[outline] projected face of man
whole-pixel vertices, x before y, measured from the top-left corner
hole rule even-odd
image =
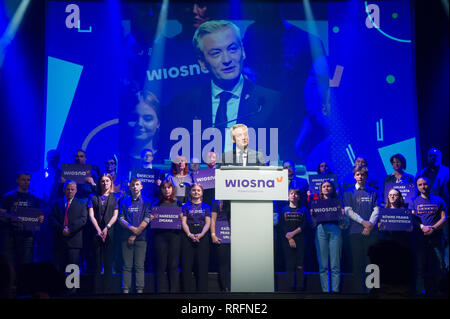
[[[224,27],[215,32],[204,35],[200,40],[200,43],[203,54],[203,58],[199,59],[199,62],[202,68],[211,72],[215,82],[221,87],[233,85],[238,81],[243,69],[243,62],[245,58],[245,53],[240,40],[234,30],[230,27]]]

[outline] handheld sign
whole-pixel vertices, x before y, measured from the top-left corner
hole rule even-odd
[[[338,222],[342,214],[342,205],[339,199],[319,199],[311,201],[311,205],[312,213],[317,222]]]
[[[40,227],[39,216],[43,215],[43,214],[42,210],[36,208],[26,207],[18,207],[16,211],[14,212],[14,216],[18,218],[22,223],[23,227],[23,230],[28,231],[39,231]]]
[[[133,168],[130,172],[130,180],[133,178],[138,178],[141,182],[143,186],[143,188],[142,192],[145,196],[149,198],[153,198],[153,192],[155,188],[157,180],[161,178],[159,169],[142,168]]]
[[[391,189],[396,189],[400,191],[404,200],[405,204],[408,204],[408,208],[412,208],[413,206],[413,200],[416,195],[416,189],[414,183],[386,183],[385,186],[385,191],[384,198],[386,203],[388,200],[388,194]]]
[[[224,244],[228,244],[230,243],[230,239],[231,231],[229,222],[226,220],[216,220],[215,226],[217,237],[219,237],[221,239],[221,243]]]
[[[382,231],[405,231],[409,230],[412,226],[411,211],[405,208],[398,208],[394,209],[388,208],[380,208],[379,217],[379,221],[381,224],[379,228]]]
[[[309,189],[311,193],[315,194],[319,194],[320,192],[320,187],[321,183],[325,181],[330,181],[334,186],[336,190],[337,188],[337,175],[335,174],[317,174],[313,175],[309,175],[308,177],[309,181]]]
[[[70,180],[69,179],[74,181],[78,184],[84,184],[85,182],[85,178],[87,177],[91,177],[92,168],[92,164],[87,164],[67,163],[63,163],[62,166],[62,178],[63,176],[66,180]]]
[[[151,223],[151,229],[181,229],[181,222],[180,215],[182,212],[182,208],[177,206],[160,206],[152,208],[152,213],[155,217]]]
[[[207,169],[202,169],[197,171],[192,174],[195,182],[202,185],[204,189],[210,189],[215,188],[215,168],[205,168]]]

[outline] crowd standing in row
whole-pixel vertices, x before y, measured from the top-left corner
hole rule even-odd
[[[216,227],[218,221],[230,221],[230,202],[214,199],[214,189],[204,189],[189,169],[187,161],[183,156],[175,159],[168,175],[159,170],[153,189],[144,191],[143,183],[138,177],[130,180],[117,176],[117,156],[106,157],[104,174],[96,166],[82,184],[61,177],[58,152],[50,151],[47,156],[48,166],[44,171],[45,179],[39,180],[40,174],[18,173],[17,188],[1,197],[0,253],[8,257],[14,266],[36,261],[51,260],[62,274],[67,264],[79,264],[82,271],[94,275],[94,292],[111,292],[113,270],[123,271],[122,292],[129,293],[132,289],[132,269],[136,274],[136,293],[143,293],[145,284],[145,265],[153,258],[152,268],[155,274],[156,292],[208,291],[208,276],[210,248],[214,248],[222,291],[230,291],[230,243],[222,243]],[[409,283],[416,293],[436,293],[441,276],[448,270],[448,227],[446,223],[446,208],[448,204],[448,168],[441,164],[439,150],[431,149],[428,155],[428,165],[414,177],[405,173],[406,160],[400,153],[390,157],[394,172],[386,177],[381,188],[369,174],[366,158],[358,157],[351,175],[353,184],[346,175],[338,185],[329,180],[321,182],[319,194],[312,194],[309,190],[308,182],[294,175],[294,163],[285,160],[283,167],[289,170],[289,194],[286,202],[274,202],[274,228],[283,234],[281,246],[285,262],[286,277],[292,290],[304,290],[305,231],[313,230],[322,291],[341,292],[341,263],[344,235],[349,237],[352,266],[351,292],[363,292],[366,267],[372,246],[382,239],[391,239],[408,249],[414,257],[414,278],[409,278]],[[389,183],[415,183],[417,194],[412,203],[413,226],[406,231],[384,231],[380,228],[379,207],[402,208],[406,205],[400,190],[384,188]],[[179,207],[181,227],[177,229],[148,229],[155,217],[154,207]],[[24,230],[15,213],[20,206],[42,209],[40,232]],[[340,204],[340,218],[333,222],[318,221],[311,208],[313,204],[336,199]],[[152,150],[143,150],[142,155],[142,168],[152,168]],[[75,163],[86,164],[86,154],[82,149],[75,153]],[[328,163],[323,162],[318,165],[317,174],[331,174]],[[208,166],[212,169],[216,167],[216,153],[210,152]],[[30,189],[30,184],[40,186],[42,193],[37,197]],[[192,281],[193,270],[196,278],[195,287]],[[181,284],[179,276],[179,264],[181,272]]]

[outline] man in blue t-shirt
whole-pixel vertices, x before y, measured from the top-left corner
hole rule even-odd
[[[353,275],[352,286],[352,290],[354,293],[365,291],[363,287],[365,268],[369,262],[368,257],[368,250],[370,246],[376,242],[376,227],[379,213],[378,200],[378,193],[376,189],[365,185],[368,177],[368,169],[362,166],[358,166],[352,170],[356,184],[345,191],[344,196],[345,212],[349,217],[351,221],[349,232],[350,234],[350,241],[352,260],[352,271]]]
[[[33,262],[34,246],[34,232],[30,230],[23,230],[23,224],[16,215],[21,208],[42,209],[42,202],[39,198],[29,191],[31,177],[31,173],[19,172],[16,181],[18,188],[4,195],[0,199],[0,255],[3,254],[9,258],[13,264],[18,265]],[[42,223],[44,219],[44,214],[39,215],[39,222]]]
[[[446,208],[443,199],[437,196],[432,194],[430,189],[431,185],[430,181],[425,177],[421,177],[417,179],[417,189],[420,195],[415,198],[413,204],[413,214],[418,222],[421,230],[418,240],[417,255],[417,273],[416,292],[419,294],[425,290],[427,294],[433,294],[437,292],[439,281],[443,273],[443,252],[442,229],[446,221]],[[424,280],[427,264],[432,265],[428,270],[431,278],[430,285],[427,287]]]
[[[146,228],[153,218],[151,215],[151,204],[149,200],[141,194],[143,187],[141,180],[137,178],[133,178],[130,183],[130,189],[131,195],[124,198],[121,203],[120,208],[119,222],[126,229],[122,241],[122,251],[124,263],[123,274],[123,293],[129,293],[131,288],[132,270],[134,265],[136,278],[136,293],[143,293],[145,282],[145,275],[144,270],[147,247],[147,243]]]

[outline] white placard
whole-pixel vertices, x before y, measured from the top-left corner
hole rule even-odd
[[[216,199],[223,200],[253,200],[257,201],[264,200],[288,200],[288,174],[287,169],[283,169],[279,167],[267,166],[254,166],[246,167],[240,166],[234,167],[228,166],[220,169],[216,169],[215,190]]]

